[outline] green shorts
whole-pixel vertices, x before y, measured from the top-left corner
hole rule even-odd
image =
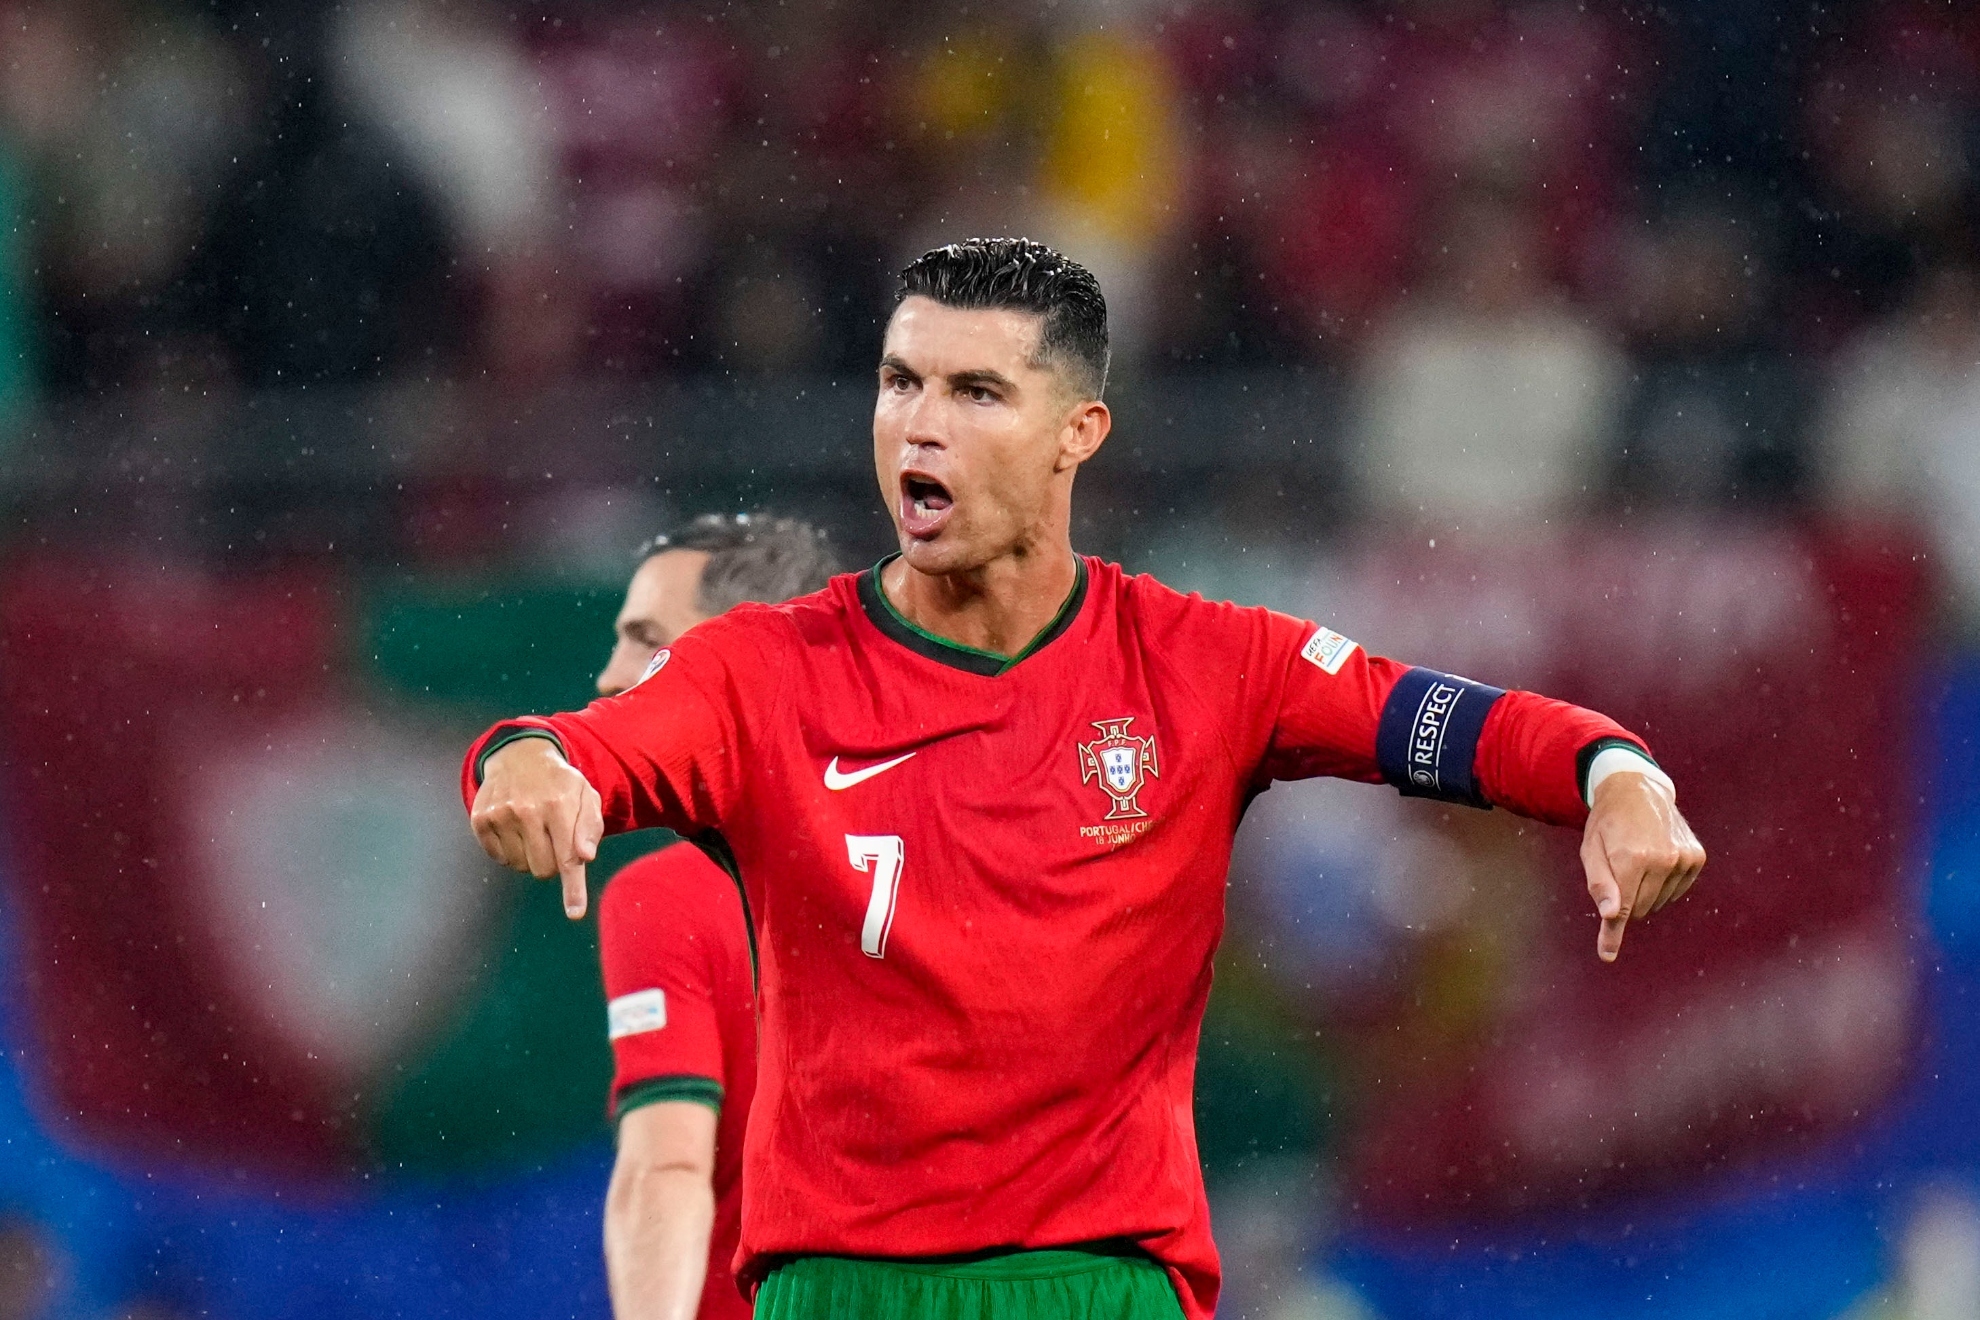
[[[823,1256],[801,1257],[773,1271],[760,1286],[755,1306],[757,1320],[1155,1320],[1180,1320],[1182,1309],[1167,1273],[1151,1259],[1138,1255],[1110,1255],[1078,1250],[1046,1250],[1004,1254],[956,1263],[875,1260]]]

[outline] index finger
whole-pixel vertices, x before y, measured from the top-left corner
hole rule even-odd
[[[573,920],[581,919],[586,913],[588,896],[585,863],[575,858],[560,861],[560,873],[564,907],[567,917]]]
[[[1598,957],[1605,962],[1613,962],[1619,954],[1625,927],[1629,919],[1627,915],[1619,913],[1615,916],[1603,918],[1598,936]]]
[[[585,915],[587,901],[584,865],[596,859],[604,831],[601,796],[586,782],[579,794],[579,807],[567,855],[560,860],[566,915],[574,921]]]
[[[585,916],[587,905],[585,864],[596,859],[604,829],[600,796],[586,783],[579,796],[579,806],[569,840],[560,851],[558,862],[566,914],[573,921]]]
[[[1624,891],[1610,864],[1606,849],[1598,843],[1583,848],[1582,857],[1587,875],[1589,893],[1596,903],[1601,922],[1597,948],[1598,957],[1605,962],[1613,962],[1619,953],[1625,926],[1628,920],[1628,909],[1622,900]]]

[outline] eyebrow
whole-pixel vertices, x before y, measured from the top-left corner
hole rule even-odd
[[[990,369],[973,369],[952,374],[947,379],[951,389],[991,386],[1007,390],[1016,390],[1016,384],[1002,374]]]
[[[1018,388],[1016,383],[1001,373],[989,368],[975,368],[954,373],[944,378],[952,390],[977,387],[994,387],[1013,392]],[[882,370],[889,369],[918,380],[922,379],[922,373],[916,371],[897,355],[887,354],[881,358],[879,365]]]

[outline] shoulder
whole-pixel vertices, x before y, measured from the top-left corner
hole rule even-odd
[[[861,571],[836,575],[819,591],[775,605],[753,607],[759,610],[779,615],[799,645],[804,647],[839,644],[847,635],[851,619],[861,611],[858,594]]]
[[[761,654],[765,646],[782,649],[814,645],[843,637],[849,612],[857,607],[857,574],[839,574],[818,592],[776,603],[745,602],[695,626],[682,640],[693,638],[727,656]]]
[[[1148,575],[1122,575],[1124,627],[1134,630],[1135,643],[1150,665],[1179,680],[1213,706],[1271,701],[1296,658],[1303,657],[1334,675],[1356,647],[1350,639],[1307,620],[1260,606],[1248,606],[1179,591]]]
[[[600,934],[621,930],[644,932],[658,928],[695,930],[701,923],[740,921],[740,903],[732,878],[691,843],[679,842],[642,857],[620,869],[608,882],[599,905]]]
[[[1119,582],[1118,591],[1122,614],[1129,616],[1140,631],[1177,645],[1199,643],[1219,647],[1279,633],[1290,634],[1311,628],[1302,621],[1259,606],[1244,606],[1221,600],[1210,600],[1196,592],[1182,593],[1148,574],[1130,574],[1116,565],[1104,565]]]
[[[653,673],[672,668],[678,673],[691,674],[705,690],[714,691],[737,683],[749,690],[762,675],[779,671],[800,651],[845,635],[843,598],[852,596],[849,575],[810,595],[774,604],[746,602],[695,625],[657,656]]]
[[[649,853],[624,866],[616,873],[615,882],[630,881],[632,888],[662,890],[674,885],[698,883],[709,875],[727,882],[727,875],[707,855],[691,843],[680,841]]]
[[[1150,618],[1169,618],[1180,617],[1210,604],[1200,593],[1184,593],[1167,585],[1151,575],[1131,573],[1117,564],[1103,564],[1100,569],[1119,584],[1115,589],[1124,606],[1139,616]]]

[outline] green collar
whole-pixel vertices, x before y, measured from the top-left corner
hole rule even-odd
[[[930,633],[907,620],[887,597],[880,584],[880,573],[898,554],[888,555],[857,578],[859,599],[868,617],[880,631],[909,649],[932,660],[982,676],[995,677],[1005,673],[1064,633],[1078,614],[1088,591],[1088,572],[1084,559],[1076,556],[1076,583],[1052,621],[1014,657],[956,643]]]

